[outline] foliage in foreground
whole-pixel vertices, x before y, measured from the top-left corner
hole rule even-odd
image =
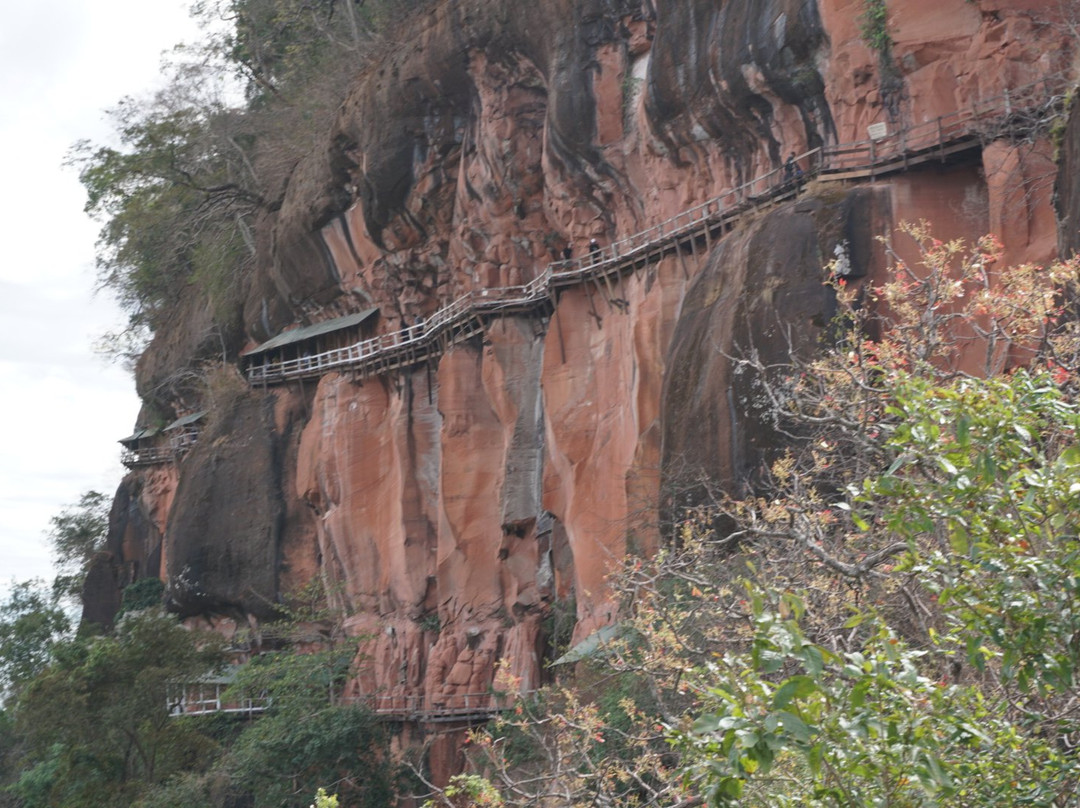
[[[894,256],[893,282],[874,290],[831,277],[841,313],[832,348],[816,358],[766,368],[752,351],[735,360],[741,372],[753,374],[767,417],[790,446],[773,459],[756,495],[741,500],[716,492],[711,505],[685,516],[674,543],[652,559],[631,559],[612,583],[624,596],[622,631],[598,654],[589,677],[634,677],[649,699],[628,700],[622,725],[595,700],[576,700],[572,692],[549,695],[545,710],[515,716],[477,736],[472,759],[509,805],[923,806],[1072,805],[1080,783],[1075,745],[1080,737],[1080,553],[1076,514],[1080,513],[1080,462],[1076,322],[1062,316],[1060,293],[1076,284],[1077,265],[996,269],[1000,248],[991,238],[975,244],[941,243],[919,225],[905,230],[922,257],[914,267]]]
[[[749,647],[741,653],[721,653],[695,673],[703,713],[673,734],[689,765],[688,774],[716,804],[739,803],[767,793],[772,805],[1067,805],[1080,783],[1074,744],[1080,727],[1076,676],[1080,670],[1080,552],[1074,515],[1080,512],[1080,449],[1075,442],[1080,413],[1048,375],[1020,370],[1007,378],[932,385],[921,379],[901,379],[894,390],[886,444],[897,457],[888,469],[825,507],[849,514],[859,534],[879,532],[906,545],[892,563],[882,564],[865,589],[857,579],[846,586],[867,599],[846,605],[847,619],[828,626],[842,614],[814,614],[797,591],[778,591],[751,579],[746,584]],[[904,615],[866,590],[900,585],[911,589],[914,615]]]

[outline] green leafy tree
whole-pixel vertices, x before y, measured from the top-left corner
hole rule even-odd
[[[65,508],[59,515],[52,517],[48,537],[53,550],[54,563],[58,573],[55,579],[54,587],[59,596],[79,598],[88,568],[95,555],[104,547],[108,532],[110,500],[102,493],[95,491],[88,491],[81,496],[77,505]]]
[[[845,504],[855,511],[872,503],[873,524],[863,518],[864,533],[880,532],[907,545],[891,575],[913,577],[932,596],[925,630],[906,640],[872,604],[855,610],[843,624],[851,639],[844,650],[808,639],[804,626],[812,625],[801,597],[749,582],[750,650],[717,658],[699,681],[705,711],[692,727],[675,733],[695,777],[715,804],[747,804],[749,781],[758,780],[752,793],[772,805],[934,805],[950,800],[962,805],[1069,805],[1080,787],[1080,769],[1070,747],[1080,727],[1077,674],[1080,670],[1080,624],[1076,613],[1080,560],[1074,518],[1080,507],[1080,447],[1075,443],[1080,412],[1048,374],[1020,370],[1003,379],[962,379],[945,385],[915,376],[899,379],[891,397],[894,420],[883,443],[897,458],[884,473],[866,479]]]
[[[55,593],[50,593],[42,581],[34,580],[15,584],[0,606],[0,693],[4,700],[14,694],[44,670],[50,661],[53,647],[72,629],[69,618],[57,601]]]
[[[75,640],[54,648],[52,664],[24,687],[14,708],[15,728],[22,749],[17,765],[20,776],[10,789],[27,804],[46,804],[58,806],[96,806],[133,801],[148,788],[185,769],[206,766],[217,745],[189,721],[171,718],[166,692],[170,683],[194,680],[221,665],[221,655],[213,637],[195,635],[172,617],[158,612],[146,611],[129,615],[119,623],[114,635]]]
[[[918,227],[907,230],[922,251],[921,267],[896,264],[895,281],[876,291],[836,287],[847,321],[838,349],[778,373],[745,360],[758,373],[779,427],[802,438],[773,465],[768,488],[759,498],[721,501],[722,512],[739,527],[726,562],[736,573],[708,575],[690,591],[696,604],[719,602],[718,625],[726,626],[727,638],[683,680],[696,699],[691,716],[671,723],[687,776],[707,801],[719,805],[1069,805],[1079,785],[1071,738],[1080,728],[1075,680],[1080,658],[1073,608],[1079,564],[1073,515],[1077,510],[1075,322],[1058,322],[1056,287],[1076,280],[1076,262],[1041,272],[1030,266],[995,273],[996,244],[984,239],[972,251],[960,242],[943,244]],[[885,338],[865,342],[869,298],[885,303]],[[1031,367],[996,376],[969,376],[964,366],[994,374],[1019,356]]]
[[[131,316],[133,327],[157,327],[165,304],[189,292],[200,290],[218,304],[219,313],[229,314],[225,307],[254,252],[248,243],[251,219],[263,203],[235,115],[211,99],[197,106],[174,87],[143,103],[127,99],[111,112],[121,148],[78,143],[69,158],[77,168],[88,197],[86,212],[104,222],[98,242],[99,283],[111,289]]]
[[[356,673],[357,650],[355,641],[334,640],[311,632],[313,624],[306,619],[278,633],[304,637],[304,651],[279,651],[258,656],[240,670],[230,692],[239,696],[256,693],[268,699],[269,708],[237,738],[224,765],[233,785],[253,795],[257,807],[295,804],[322,784],[330,787],[350,806],[375,808],[393,803],[400,777],[390,755],[385,728],[366,707],[342,701],[340,694],[346,681]],[[301,597],[293,599],[293,611],[309,619],[323,609]]]

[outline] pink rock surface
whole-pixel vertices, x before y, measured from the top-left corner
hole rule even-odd
[[[818,272],[840,240],[862,243],[864,270],[874,282],[885,279],[883,252],[874,242],[904,220],[930,219],[939,238],[973,238],[992,230],[1006,242],[1008,263],[1052,258],[1057,237],[1050,197],[1055,170],[1047,142],[1016,145],[985,131],[986,148],[943,166],[930,163],[874,182],[863,211],[837,213],[848,187],[818,187],[824,204],[779,209],[766,225],[752,216],[723,245],[700,243],[693,254],[671,254],[618,280],[565,289],[552,302],[550,316],[493,318],[482,335],[453,346],[432,364],[360,381],[343,372],[273,391],[279,434],[299,435],[282,455],[286,519],[283,589],[322,575],[351,633],[362,638],[363,671],[352,692],[443,704],[492,689],[498,669],[527,691],[545,680],[543,620],[554,600],[575,600],[579,641],[616,616],[606,579],[630,551],[647,553],[657,546],[665,431],[681,429],[720,459],[714,470],[731,485],[746,477],[754,446],[738,445],[745,422],[722,351],[747,334],[779,351],[783,318],[812,334]],[[360,77],[333,131],[336,175],[317,160],[300,166],[275,227],[275,258],[257,289],[275,288],[299,321],[378,306],[380,332],[416,322],[470,289],[528,283],[568,243],[579,256],[592,236],[604,243],[655,224],[779,165],[788,151],[866,139],[869,124],[884,122],[890,128],[932,122],[1058,71],[1066,61],[1061,28],[1033,22],[1042,4],[1020,0],[897,0],[888,4],[896,87],[882,86],[880,57],[860,39],[861,0],[820,0],[820,22],[807,23],[796,0],[767,2],[771,23],[742,62],[735,32],[761,9],[748,2],[667,4],[663,15],[581,22],[571,1],[524,5],[515,16],[492,12],[493,0],[440,4],[407,44]],[[695,423],[665,424],[676,330],[702,364],[700,387],[686,392],[685,411],[702,414]],[[146,479],[144,507],[163,531],[175,484],[167,474]],[[353,201],[337,210],[319,194],[345,186]],[[442,769],[453,771],[454,742],[445,741]],[[789,238],[807,249],[788,255]]]

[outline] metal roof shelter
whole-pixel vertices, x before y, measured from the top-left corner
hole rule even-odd
[[[144,427],[136,430],[133,434],[117,441],[130,448],[141,440],[155,436],[161,431],[155,427]]]
[[[174,717],[204,715],[215,713],[232,714],[249,717],[265,711],[269,706],[271,701],[269,697],[263,694],[254,697],[241,694],[226,699],[226,693],[235,680],[238,668],[234,666],[223,671],[198,677],[189,682],[171,682],[167,684],[166,700],[169,714]]]
[[[162,431],[167,432],[173,431],[180,428],[194,424],[201,420],[208,412],[203,410],[177,419],[165,427]]]
[[[118,441],[126,448],[120,460],[127,468],[170,462],[178,459],[196,443],[199,435],[198,422],[206,415],[206,411],[200,411],[178,418],[164,428],[146,427],[138,429],[131,435]]]
[[[243,355],[245,359],[273,350],[359,325],[378,313],[378,307],[372,307],[357,313],[286,331],[246,352]]]
[[[631,633],[634,630],[622,623],[617,623],[599,628],[560,657],[551,663],[552,666],[576,663],[588,658],[598,656],[606,651],[609,645],[618,639]]]

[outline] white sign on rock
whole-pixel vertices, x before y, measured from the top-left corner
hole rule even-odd
[[[883,122],[878,122],[867,126],[868,137],[873,140],[880,140],[886,137],[888,133],[887,123]]]

